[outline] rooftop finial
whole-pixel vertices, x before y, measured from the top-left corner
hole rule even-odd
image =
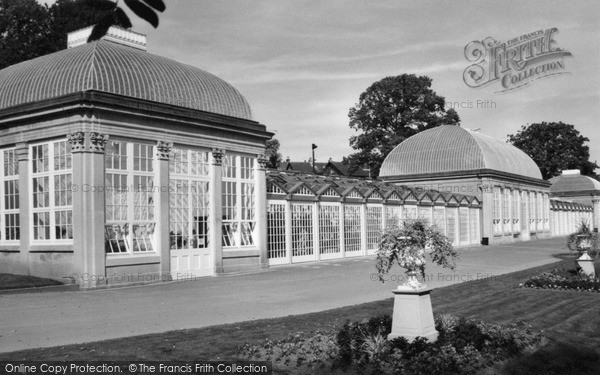
[[[146,51],[146,35],[114,26],[111,26],[106,34],[102,39],[141,50]],[[88,38],[94,26],[90,26],[85,28],[69,33],[67,37],[67,48],[72,48],[86,44]]]

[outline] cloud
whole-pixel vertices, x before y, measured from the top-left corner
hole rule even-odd
[[[380,76],[378,73],[369,72],[361,73],[343,73],[345,72],[334,73],[314,70],[316,71],[279,71],[256,73],[256,72],[236,78],[231,78],[227,81],[235,85],[252,84],[266,84],[296,81],[301,81],[305,82],[310,81],[333,81],[352,80],[373,79]]]

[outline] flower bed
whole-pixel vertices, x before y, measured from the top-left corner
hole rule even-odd
[[[592,292],[600,292],[600,277],[591,278],[582,273],[575,262],[571,266],[564,268],[556,268],[549,272],[545,272],[539,275],[531,277],[523,283],[519,284],[520,287],[539,289],[545,289],[568,290]],[[596,262],[595,266],[596,270],[596,275],[599,275],[600,263]]]
[[[531,278],[519,286],[528,288],[543,289],[570,290],[593,292],[600,292],[600,278],[586,279],[582,276],[577,278],[566,278],[550,272],[547,272]]]
[[[337,332],[318,332],[314,334],[291,334],[288,338],[274,342],[267,339],[259,345],[251,345],[247,344],[239,349],[241,356],[251,359],[272,361],[275,369],[297,373],[329,373],[334,372],[364,374],[372,373],[381,374],[474,374],[480,369],[486,367],[520,353],[526,348],[540,344],[542,338],[538,333],[533,333],[528,325],[522,324],[503,325],[489,324],[475,320],[467,320],[448,315],[441,315],[436,318],[436,328],[439,332],[439,339],[434,343],[430,343],[423,338],[417,338],[412,343],[403,338],[388,340],[387,335],[391,332],[392,319],[388,316],[382,316],[358,323],[347,323]]]

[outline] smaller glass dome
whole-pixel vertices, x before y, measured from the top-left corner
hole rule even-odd
[[[474,171],[484,169],[488,169],[542,180],[541,172],[535,162],[524,152],[510,144],[483,134],[452,125],[443,125],[417,134],[407,139],[392,150],[383,162],[379,177],[390,177],[406,175],[434,174],[461,171]]]

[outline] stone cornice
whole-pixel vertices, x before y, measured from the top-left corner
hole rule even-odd
[[[478,170],[458,171],[437,173],[425,174],[417,174],[393,176],[380,177],[380,180],[394,183],[411,182],[440,181],[451,179],[465,179],[474,178],[478,179],[485,178],[494,178],[503,180],[507,182],[519,183],[523,183],[546,188],[550,187],[551,183],[547,181],[490,169],[476,169]]]
[[[60,97],[5,109],[0,111],[0,126],[14,126],[33,122],[41,116],[57,115],[66,112],[79,112],[83,108],[88,111],[92,109],[99,111],[106,110],[112,112],[119,111],[133,116],[154,117],[169,121],[191,123],[198,126],[215,128],[229,132],[246,133],[267,139],[271,138],[274,133],[268,132],[263,124],[254,121],[160,103],[96,91],[86,91]]]

